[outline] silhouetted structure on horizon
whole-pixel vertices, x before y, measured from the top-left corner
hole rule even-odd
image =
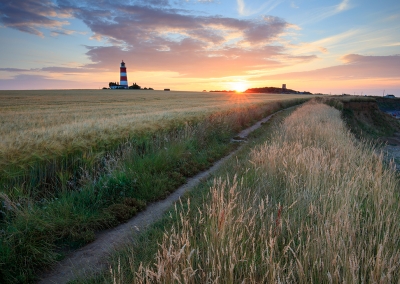
[[[245,93],[269,93],[288,94],[312,94],[311,92],[305,91],[301,92],[294,90],[286,88],[268,87],[262,87],[260,88],[251,88],[246,90]],[[286,84],[282,85],[286,87]]]

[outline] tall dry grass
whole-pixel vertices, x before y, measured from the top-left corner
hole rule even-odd
[[[244,173],[238,172],[242,177],[216,179],[201,207],[197,208],[178,206],[175,211],[178,221],[170,230],[166,231],[153,263],[141,263],[131,255],[129,267],[114,266],[110,268],[111,280],[115,283],[131,282],[138,283],[400,283],[400,224],[399,184],[394,170],[382,164],[382,157],[375,154],[369,146],[356,141],[341,121],[339,111],[322,104],[306,104],[285,120],[273,136],[272,140],[252,150]]]

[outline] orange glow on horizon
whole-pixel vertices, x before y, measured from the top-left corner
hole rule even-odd
[[[247,90],[248,88],[248,82],[240,81],[238,82],[231,82],[230,84],[231,88],[229,89],[235,90],[237,92],[243,92]]]

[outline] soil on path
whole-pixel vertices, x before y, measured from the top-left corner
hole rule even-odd
[[[108,267],[107,260],[110,255],[116,250],[131,242],[140,231],[143,231],[150,225],[161,218],[168,208],[181,197],[184,193],[197,185],[215,171],[227,160],[236,153],[242,147],[240,147],[217,162],[209,169],[200,173],[193,177],[188,179],[187,183],[180,187],[165,199],[148,205],[145,210],[139,213],[127,222],[116,227],[102,232],[98,234],[96,240],[74,252],[52,267],[51,271],[43,274],[39,283],[44,284],[55,283],[59,284],[66,283],[82,276],[102,271]],[[281,111],[279,111],[259,121],[255,124],[239,133],[231,142],[241,142],[246,140],[248,135],[270,119],[274,115]]]

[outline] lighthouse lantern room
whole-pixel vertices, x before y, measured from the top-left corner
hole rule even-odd
[[[124,61],[122,60],[120,67],[120,86],[124,88],[128,88],[127,72],[126,69]]]

